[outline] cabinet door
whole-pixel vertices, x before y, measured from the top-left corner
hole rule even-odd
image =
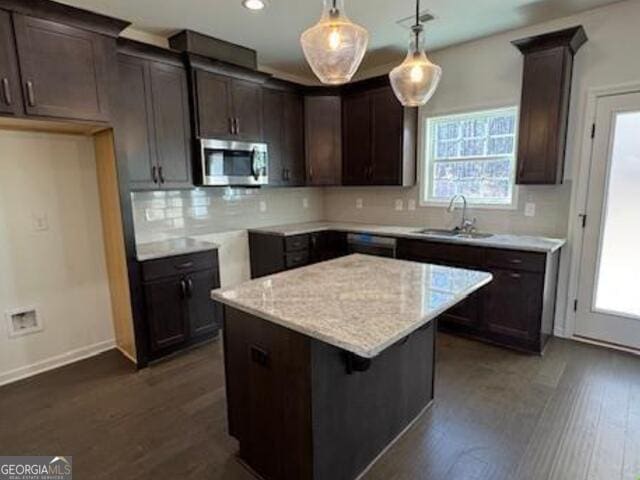
[[[178,277],[168,279],[153,283],[145,284],[144,288],[146,301],[147,318],[149,333],[149,344],[151,352],[157,352],[163,349],[185,342],[189,334],[186,314],[185,297],[186,288],[183,280]]]
[[[149,62],[149,66],[152,104],[154,116],[153,129],[159,168],[158,178],[162,186],[168,188],[192,187],[191,142],[191,135],[186,71],[182,68],[157,62]]]
[[[365,185],[371,182],[371,102],[371,95],[366,92],[344,97],[343,102],[343,185]]]
[[[100,35],[42,19],[14,14],[14,24],[27,114],[60,118],[96,121],[108,121],[108,104],[106,84],[107,76],[105,41]]]
[[[402,185],[404,110],[390,87],[371,92],[371,135],[372,143],[371,148],[372,162],[371,183],[375,185]]]
[[[191,337],[197,337],[209,334],[214,333],[219,329],[221,319],[220,312],[221,306],[211,299],[211,291],[219,287],[220,284],[217,273],[213,270],[207,270],[195,273],[189,275],[186,280],[188,284],[187,294],[188,298],[189,326]]]
[[[498,269],[494,269],[490,272],[494,275],[493,281],[485,288],[484,309],[484,316],[486,328],[493,333],[510,336],[519,339],[533,341],[540,330],[544,278],[543,274]]]
[[[129,176],[129,184],[132,189],[159,188],[155,143],[152,133],[153,123],[153,115],[151,109],[151,94],[149,86],[148,70],[146,61],[126,55],[118,55],[118,62],[119,71],[117,109],[116,135],[122,151],[126,158]]]
[[[198,133],[201,138],[230,138],[232,135],[231,84],[231,80],[226,77],[202,71],[196,71],[195,75],[196,87],[196,94]]]
[[[566,47],[558,47],[552,49],[526,54],[524,62],[523,83],[520,118],[520,130],[518,150],[518,161],[517,184],[553,184],[562,182],[566,130],[567,112],[570,89],[571,56]]]
[[[285,93],[283,98],[284,102],[284,134],[283,132],[285,155],[285,167],[287,175],[287,184],[291,186],[301,186],[305,185],[305,161],[304,138],[304,101],[302,96],[294,93]]]
[[[22,101],[18,68],[10,13],[0,10],[0,113],[5,114],[18,114],[22,112]]]
[[[307,177],[307,184],[316,186],[329,185],[340,185],[342,173],[341,98],[337,96],[307,96],[305,100],[305,138]]]
[[[268,144],[269,166],[269,185],[279,186],[287,183],[287,178],[284,158],[283,137],[283,96],[282,92],[266,89],[263,92],[263,110],[264,132],[264,141]]]
[[[238,80],[232,80],[232,102],[235,121],[235,136],[240,139],[250,141],[262,141],[262,89],[259,85],[249,82]]]

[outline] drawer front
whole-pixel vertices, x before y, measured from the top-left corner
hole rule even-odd
[[[305,250],[309,248],[309,235],[305,234],[303,235],[298,235],[285,238],[285,251],[289,252],[301,250]]]
[[[488,266],[515,270],[522,270],[534,272],[545,272],[546,254],[542,253],[503,250],[491,249],[487,249],[486,256],[486,261]]]
[[[484,264],[484,249],[480,248],[436,242],[432,242],[419,240],[400,240],[398,244],[398,254],[399,258],[430,263],[481,268]]]
[[[210,251],[200,253],[171,257],[147,261],[142,263],[142,273],[143,281],[151,281],[156,279],[174,276],[204,269],[217,268],[217,251]]]
[[[306,265],[309,263],[309,252],[307,250],[289,253],[286,254],[286,268],[290,269]]]

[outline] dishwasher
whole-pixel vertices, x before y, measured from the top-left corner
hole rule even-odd
[[[348,249],[349,253],[360,253],[385,257],[396,258],[397,242],[396,238],[385,237],[366,234],[348,234],[347,239]]]

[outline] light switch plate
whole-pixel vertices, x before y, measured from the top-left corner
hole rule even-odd
[[[259,206],[260,212],[262,212],[263,213],[267,211],[267,202],[263,200],[259,202]]]
[[[362,209],[363,207],[363,199],[361,198],[357,198],[356,201],[356,208],[358,209]]]
[[[408,210],[413,211],[417,210],[416,209],[416,201],[415,199],[412,199],[408,200]]]
[[[534,203],[529,202],[525,203],[524,215],[527,217],[534,217],[536,213],[536,204]]]
[[[48,216],[46,212],[32,212],[32,220],[34,231],[38,232],[45,231],[49,230]]]
[[[395,202],[395,210],[398,211],[402,211],[404,207],[404,203],[402,199],[396,199]]]

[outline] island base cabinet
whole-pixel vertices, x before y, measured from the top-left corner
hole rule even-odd
[[[240,441],[240,459],[266,480],[351,480],[357,478],[384,449],[416,418],[429,406],[433,398],[433,387],[435,324],[429,323],[369,361],[352,356],[340,349],[232,308],[224,307],[224,341],[229,433]],[[363,368],[349,370],[354,358]]]

